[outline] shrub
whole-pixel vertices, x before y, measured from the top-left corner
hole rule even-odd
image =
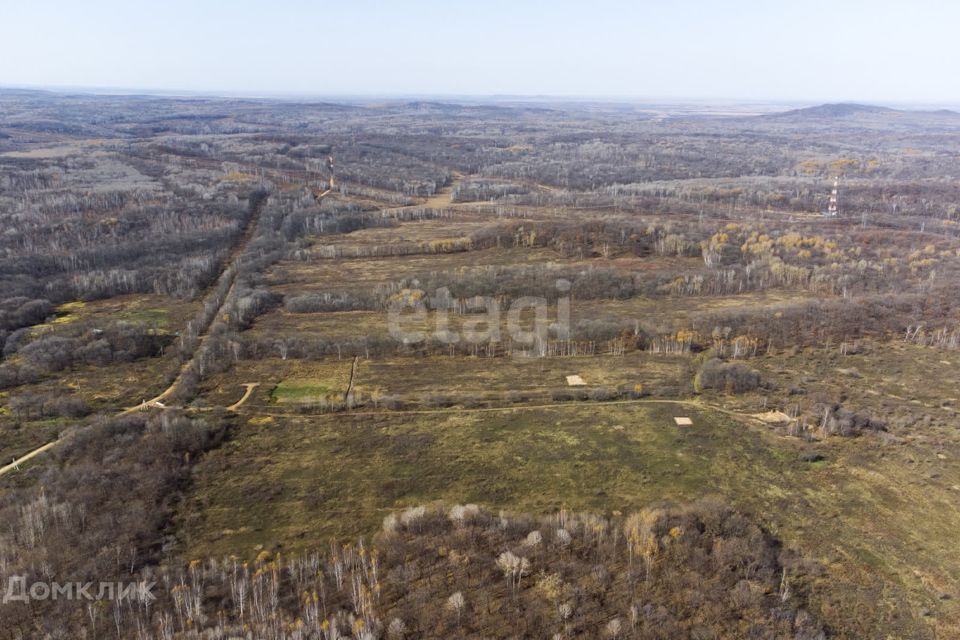
[[[728,393],[742,393],[760,388],[762,380],[759,372],[741,363],[728,363],[714,357],[706,362],[695,377],[694,385],[697,392],[707,389],[712,389]]]

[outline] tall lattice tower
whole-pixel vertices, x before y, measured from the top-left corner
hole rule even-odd
[[[839,176],[835,176],[834,182],[830,197],[826,215],[830,217],[836,217],[838,214],[838,203],[839,181]]]

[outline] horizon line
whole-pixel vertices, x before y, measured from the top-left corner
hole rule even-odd
[[[321,100],[334,102],[384,100],[435,100],[474,101],[567,102],[604,104],[693,105],[777,105],[797,107],[827,104],[856,104],[872,106],[894,106],[918,108],[926,107],[939,108],[947,107],[960,108],[960,102],[953,102],[856,98],[774,98],[719,96],[659,96],[636,94],[549,94],[418,92],[414,91],[386,93],[368,92],[316,92],[281,90],[232,90],[159,88],[89,85],[9,84],[0,82],[0,91],[31,91],[66,95],[72,93],[99,96],[135,96],[266,100]]]

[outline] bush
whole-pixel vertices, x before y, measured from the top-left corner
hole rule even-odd
[[[695,377],[694,385],[697,392],[707,389],[712,389],[728,393],[742,393],[755,390],[761,386],[762,380],[759,372],[741,363],[728,363],[714,357],[706,362]]]
[[[621,397],[621,395],[617,390],[606,387],[599,387],[589,391],[589,399],[596,401],[608,401],[615,400]]]
[[[857,436],[866,431],[887,431],[886,423],[866,414],[852,411],[838,404],[819,404],[814,407],[813,420],[820,420],[822,428],[826,434],[847,437]]]
[[[285,309],[292,313],[311,313],[345,311],[370,309],[373,304],[369,301],[365,301],[347,293],[312,293],[295,296],[286,297],[283,302]]]

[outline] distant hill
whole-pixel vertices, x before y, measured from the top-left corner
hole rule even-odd
[[[891,108],[878,106],[852,103],[832,103],[787,111],[780,113],[770,114],[765,117],[780,118],[841,118],[864,114],[876,114],[893,113],[897,111]]]
[[[946,109],[934,111],[906,110],[900,110],[887,107],[854,103],[829,103],[820,105],[760,116],[766,119],[795,120],[804,120],[843,119],[867,116],[911,115],[922,116],[960,116],[960,113]]]

